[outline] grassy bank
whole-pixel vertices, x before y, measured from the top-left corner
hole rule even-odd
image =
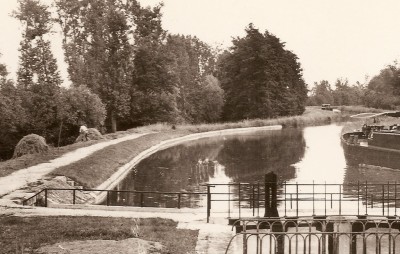
[[[161,132],[146,135],[136,139],[123,142],[105,148],[92,154],[85,158],[76,162],[63,167],[58,168],[50,174],[55,176],[60,175],[67,176],[83,186],[90,188],[93,188],[99,185],[109,178],[119,167],[127,163],[140,153],[145,150],[157,144],[162,141],[190,134],[190,132],[183,130],[173,131],[169,130]]]
[[[105,135],[103,140],[95,140],[84,142],[77,143],[61,147],[49,147],[49,150],[47,152],[38,154],[30,154],[22,156],[21,157],[4,161],[0,161],[0,177],[8,175],[16,171],[17,170],[25,168],[39,164],[44,163],[59,157],[62,155],[80,148],[90,146],[102,142],[124,136],[135,131],[131,129],[131,132],[122,132],[111,134]]]
[[[0,253],[36,253],[33,251],[40,247],[51,244],[81,240],[120,240],[135,237],[135,233],[139,233],[139,238],[144,240],[160,242],[164,247],[162,253],[175,253],[180,254],[195,253],[194,249],[196,245],[198,230],[176,229],[177,223],[171,220],[158,218],[137,220],[125,218],[95,217],[26,217],[0,216]],[[138,231],[135,226],[138,221]]]

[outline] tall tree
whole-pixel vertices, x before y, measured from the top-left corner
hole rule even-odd
[[[148,7],[141,7],[138,3],[130,5],[130,10],[133,15],[132,17],[135,24],[133,49],[134,55],[131,88],[131,116],[130,123],[125,124],[136,125],[147,124],[157,122],[179,122],[180,118],[176,102],[176,95],[175,73],[172,69],[171,65],[173,61],[173,57],[167,49],[164,42],[166,37],[166,31],[163,30],[161,24],[161,11],[162,5],[158,5],[152,8]]]
[[[177,89],[176,98],[179,111],[184,120],[190,122],[200,122],[204,121],[204,117],[200,116],[205,112],[201,112],[200,108],[204,108],[207,106],[198,104],[205,100],[198,100],[201,93],[204,93],[206,88],[214,89],[216,86],[207,86],[208,79],[206,77],[214,74],[215,68],[215,56],[210,46],[195,37],[179,35],[168,35],[166,46],[168,51],[172,54],[173,58],[172,67],[172,71],[175,75],[175,84]],[[219,81],[213,84],[219,84]],[[223,94],[217,93],[216,95],[221,95]],[[219,100],[223,100],[221,96]]]
[[[301,114],[304,110],[305,103],[307,96],[307,90],[306,85],[302,77],[302,71],[296,55],[289,51],[284,49],[284,44],[278,38],[267,31],[263,34],[251,24],[245,30],[247,35],[242,38],[238,38],[234,39],[232,48],[221,55],[219,62],[219,76],[223,88],[226,94],[226,101],[224,109],[224,115],[227,120],[237,120],[249,118],[263,118],[274,117],[284,115],[290,115]]]
[[[30,121],[26,128],[31,132],[42,135],[51,140],[55,139],[54,129],[58,127],[57,118],[57,99],[61,83],[61,79],[57,67],[56,60],[51,52],[50,43],[47,37],[51,30],[52,24],[51,15],[47,6],[43,4],[38,0],[19,0],[19,9],[14,13],[15,17],[21,21],[24,27],[22,40],[20,50],[20,63],[17,75],[17,85],[21,92],[23,99],[23,105],[28,111]]]
[[[128,115],[129,111],[130,94],[129,87],[132,57],[132,42],[133,38],[130,34],[133,26],[128,18],[131,14],[128,4],[137,3],[131,0],[126,2],[115,0],[87,0],[83,1],[75,0],[57,0],[56,4],[58,9],[59,16],[58,20],[62,27],[64,36],[64,47],[66,60],[69,66],[68,70],[71,80],[75,86],[86,86],[99,95],[106,107],[107,111],[108,124],[114,133],[117,129],[117,123],[118,119]]]

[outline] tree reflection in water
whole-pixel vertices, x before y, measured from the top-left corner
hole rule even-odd
[[[190,192],[204,190],[200,185],[212,182],[252,182],[263,179],[265,173],[275,171],[282,181],[291,179],[295,177],[295,170],[292,165],[300,160],[304,156],[305,148],[305,142],[301,129],[283,129],[285,130],[255,132],[243,135],[231,135],[208,138],[192,141],[160,151],[143,160],[128,176],[125,180],[120,183],[117,189],[142,191],[146,190],[166,192],[186,191]],[[119,194],[118,197],[111,197],[117,203],[121,202],[130,204],[139,202],[137,197],[128,197],[124,194]],[[152,202],[164,202],[158,197],[152,197],[145,200],[146,205],[153,205]],[[168,207],[168,203],[161,205]]]

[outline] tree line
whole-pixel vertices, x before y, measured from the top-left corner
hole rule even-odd
[[[311,89],[307,104],[310,105],[320,105],[324,103],[341,106],[342,105],[362,105],[368,107],[392,110],[398,110],[400,107],[400,67],[398,63],[394,62],[381,70],[380,73],[369,80],[368,79],[363,83],[357,82],[354,84],[349,84],[348,79],[337,79],[333,87],[328,81],[324,80],[314,84],[314,87]]]
[[[296,54],[288,50],[280,39],[266,31],[262,34],[252,23],[245,29],[246,35],[241,38],[233,38],[233,47],[221,52],[194,36],[168,33],[162,26],[162,4],[152,7],[145,7],[135,0],[56,0],[51,8],[38,0],[19,0],[19,6],[13,15],[23,26],[22,39],[19,49],[19,65],[16,81],[9,79],[5,63],[0,65],[0,157],[7,158],[20,138],[30,133],[41,135],[53,146],[73,143],[79,127],[83,122],[104,132],[111,132],[159,122],[175,124],[186,123],[208,123],[220,121],[234,121],[253,118],[265,118],[301,114],[304,110],[307,97],[307,87],[302,77],[302,70]],[[50,37],[56,27],[62,31],[64,57],[67,64],[70,87],[63,87],[55,57],[52,53]]]

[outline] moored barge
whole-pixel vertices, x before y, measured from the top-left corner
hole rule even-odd
[[[341,137],[347,163],[351,165],[369,165],[387,168],[400,169],[400,126],[396,125],[389,126],[377,125],[378,124],[368,125],[364,124],[361,130],[345,133]],[[375,119],[380,116],[387,116],[398,117],[400,116],[400,112],[383,112],[385,113],[373,114],[360,114],[352,117],[365,118],[373,118]]]

